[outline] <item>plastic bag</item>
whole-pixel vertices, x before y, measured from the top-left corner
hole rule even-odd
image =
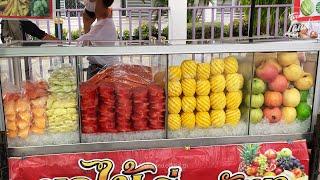
[[[105,68],[89,80],[81,84],[80,88],[81,96],[82,133],[87,133],[108,132],[106,133],[117,132],[140,131],[152,129],[164,129],[164,109],[165,105],[164,88],[151,82],[154,80],[153,75],[152,68],[147,66],[124,64],[119,64]],[[98,108],[93,108],[96,104]]]

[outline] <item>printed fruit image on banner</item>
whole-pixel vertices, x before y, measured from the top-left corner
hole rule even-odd
[[[31,179],[48,180],[89,180],[97,179],[110,180],[117,176],[120,179],[132,180],[192,180],[196,179],[207,180],[229,180],[237,178],[224,178],[228,173],[231,177],[238,176],[237,180],[247,180],[251,179],[260,180],[272,176],[281,176],[288,180],[301,180],[308,179],[309,160],[306,141],[266,143],[258,144],[209,146],[207,147],[193,147],[189,149],[182,147],[140,150],[86,153],[79,153],[50,155],[26,157],[9,158],[9,180]]]
[[[244,96],[246,107],[250,109],[250,112],[248,116],[250,121],[250,134],[257,135],[266,134],[276,134],[303,133],[308,132],[312,118],[312,108],[315,73],[314,63],[312,53],[294,52],[279,52],[277,53],[259,53],[255,55],[255,66],[254,77],[248,81],[246,85],[248,93]]]
[[[297,17],[297,20],[300,21],[319,21],[320,19],[320,1],[318,0],[295,0],[294,3],[294,13]]]
[[[239,167],[239,171],[242,172],[251,177],[265,177],[284,176],[290,179],[308,179],[308,176],[304,166],[299,159],[296,158],[292,152],[292,150],[288,148],[282,148],[281,150],[277,151],[273,149],[262,150],[260,144],[248,144],[241,146],[239,149],[242,161]]]
[[[53,1],[51,0],[1,0],[0,3],[0,17],[3,18],[21,18],[40,19],[46,19],[53,18]]]

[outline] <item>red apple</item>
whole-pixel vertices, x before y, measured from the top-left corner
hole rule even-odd
[[[282,114],[280,108],[276,107],[272,108],[266,108],[263,110],[265,118],[267,119],[269,123],[276,123],[280,121],[281,119]]]
[[[272,149],[267,149],[269,150],[265,151],[264,155],[269,159],[267,160],[275,160],[277,157],[277,152],[276,151]],[[270,163],[276,164],[276,160],[274,163],[270,161]]]
[[[264,102],[265,100],[264,104],[269,107],[280,107],[282,105],[283,99],[282,94],[279,92],[271,91],[267,91],[264,96]]]
[[[267,82],[270,82],[274,80],[278,74],[278,70],[276,66],[274,64],[266,62],[265,60],[256,70],[256,73],[257,77],[258,77],[263,80]]]
[[[297,168],[295,170],[294,168],[291,172],[296,176],[294,177],[298,178],[302,177],[303,173],[301,170],[302,169]]]
[[[268,86],[270,90],[278,92],[283,92],[287,89],[288,85],[288,82],[286,78],[284,78],[286,77],[282,75],[278,75],[272,82],[270,82]]]
[[[276,175],[278,175],[282,173],[283,171],[283,169],[279,167],[274,170],[274,171]]]

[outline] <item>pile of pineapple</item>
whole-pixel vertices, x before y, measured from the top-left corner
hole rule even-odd
[[[220,128],[227,124],[233,126],[237,126],[240,121],[241,113],[239,108],[242,102],[242,91],[244,80],[243,75],[238,73],[239,66],[238,61],[234,56],[230,56],[223,59],[214,59],[209,63],[198,63],[193,60],[186,60],[181,63],[181,66],[173,66],[169,67],[169,74],[168,93],[169,97],[168,102],[168,111],[169,109],[168,124],[170,130],[178,130],[182,128],[190,129],[191,130],[195,128]]]

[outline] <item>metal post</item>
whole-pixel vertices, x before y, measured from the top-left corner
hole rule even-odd
[[[249,32],[249,42],[253,42],[252,36],[253,38],[254,24],[255,8],[255,0],[251,0],[251,12],[250,17]]]

